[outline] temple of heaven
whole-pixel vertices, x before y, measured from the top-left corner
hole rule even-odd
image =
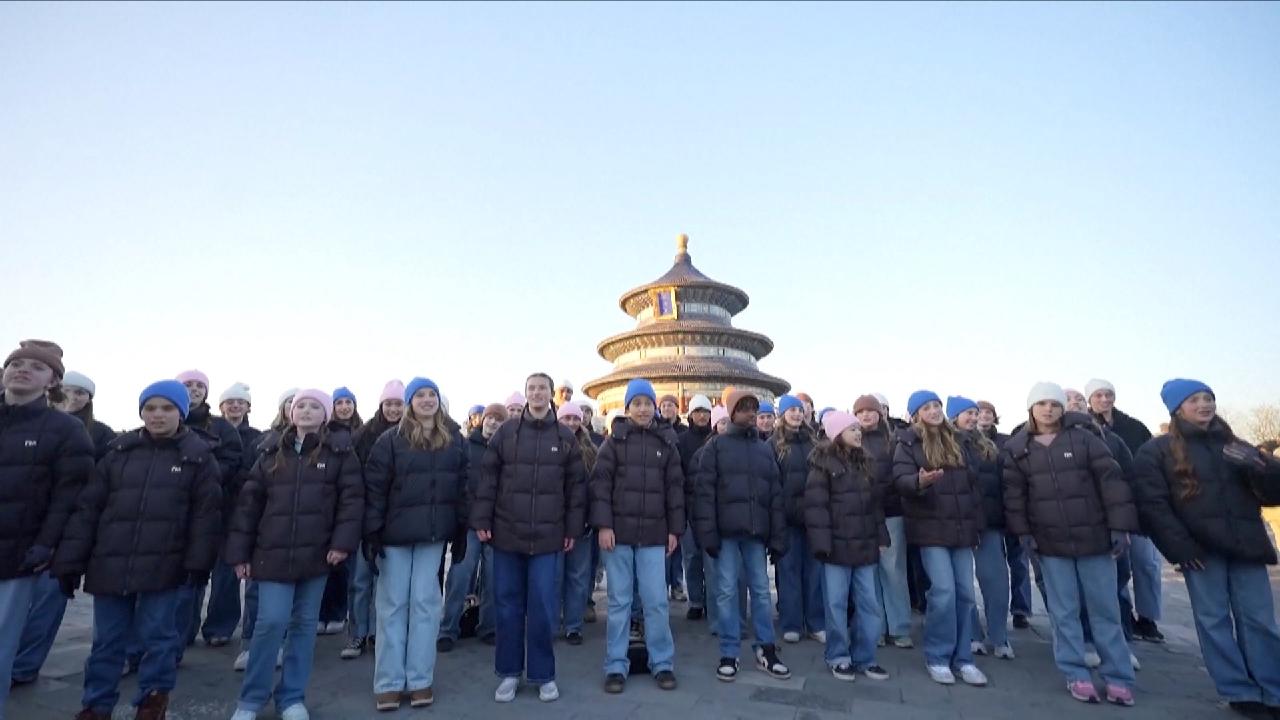
[[[620,308],[637,321],[634,329],[605,339],[596,347],[600,356],[614,365],[613,372],[584,384],[583,391],[598,402],[600,413],[622,408],[626,384],[635,377],[651,380],[659,397],[669,393],[679,398],[681,411],[686,411],[690,398],[701,393],[718,405],[723,388],[731,386],[752,391],[763,401],[772,402],[791,388],[788,382],[760,371],[756,362],[773,351],[773,342],[765,335],[733,327],[732,318],[748,306],[749,296],[739,288],[712,280],[693,266],[688,250],[688,235],[680,235],[674,265],[661,277],[623,293],[619,301]]]

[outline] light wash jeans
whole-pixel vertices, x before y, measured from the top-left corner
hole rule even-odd
[[[1146,536],[1130,533],[1130,545],[1128,553],[1131,567],[1134,595],[1134,605],[1137,615],[1142,618],[1157,621],[1161,620],[1163,559],[1151,540]]]
[[[883,622],[876,590],[876,575],[879,569],[876,564],[854,567],[830,564],[824,564],[825,623],[826,639],[824,658],[830,668],[849,663],[858,671],[875,664],[875,653]],[[857,636],[851,637],[847,603],[852,595],[855,605],[854,627]]]
[[[923,645],[927,663],[931,666],[957,667],[974,663],[970,645],[975,601],[974,588],[973,551],[968,548],[956,548],[927,546],[920,548],[921,561],[931,584],[926,596],[927,602]]]
[[[66,610],[67,598],[63,595],[58,581],[46,571],[37,577],[31,605],[22,634],[18,653],[13,665],[12,678],[22,681],[32,681],[36,679],[54,643]]]
[[[1204,558],[1205,570],[1185,570],[1184,575],[1205,666],[1220,696],[1226,701],[1259,701],[1273,707],[1280,707],[1280,634],[1275,617],[1274,602],[1266,565],[1230,560],[1214,554]]]
[[[278,713],[305,700],[305,692],[312,669],[319,610],[327,578],[327,574],[293,583],[258,581],[257,619],[249,650],[249,656],[237,709],[258,713],[272,697],[272,683],[275,677],[276,659],[283,643],[284,647],[283,669],[274,691],[274,699]]]
[[[436,645],[443,613],[443,603],[437,573],[445,546],[444,542],[384,547],[385,558],[380,559],[376,601],[377,626],[375,650],[374,693],[415,691],[432,687],[437,654]]]
[[[1076,558],[1039,555],[1040,572],[1044,579],[1047,605],[1054,633],[1053,649],[1055,662],[1068,682],[1090,681],[1091,673],[1084,660],[1085,640],[1081,617],[1082,605],[1087,612],[1093,643],[1102,662],[1098,672],[1107,684],[1133,688],[1135,676],[1128,645],[1125,640],[1120,621],[1120,606],[1116,591],[1116,562],[1109,554]]]
[[[361,549],[347,560],[351,563],[348,602],[348,632],[351,638],[366,638],[374,634],[375,611],[374,607],[376,578]]]
[[[5,719],[5,708],[10,690],[13,664],[23,632],[23,627],[30,608],[37,581],[34,576],[0,580],[0,676],[0,720]]]
[[[891,545],[880,552],[876,576],[878,597],[882,610],[883,623],[881,633],[896,637],[909,637],[911,632],[911,609],[907,570],[907,546],[904,517],[886,518],[885,523],[891,539]]]
[[[788,527],[787,531],[789,539],[789,551],[780,558],[774,571],[778,594],[778,607],[782,632],[811,633],[821,630],[825,627],[823,582],[824,573],[823,564],[813,557],[805,530],[801,528]]]
[[[737,658],[740,653],[742,622],[737,600],[740,573],[745,575],[748,587],[751,615],[755,636],[754,648],[775,644],[772,601],[767,570],[767,551],[762,541],[753,539],[722,539],[719,556],[715,563],[716,583],[717,623],[721,657]]]
[[[645,546],[617,545],[614,550],[600,552],[607,578],[608,611],[604,673],[629,675],[630,665],[627,653],[634,591],[638,588],[644,610],[644,632],[649,661],[648,668],[651,674],[673,669],[674,645],[670,624],[666,576],[666,548],[662,546]]]
[[[982,596],[986,627],[985,639],[988,644],[997,647],[1008,644],[1008,628],[1010,593],[1009,576],[1004,543],[1004,533],[1002,529],[989,529],[982,532],[979,546],[974,554],[975,571]],[[973,640],[984,640],[983,628],[975,605],[973,616]]]

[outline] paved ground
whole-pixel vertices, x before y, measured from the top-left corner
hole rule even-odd
[[[1088,716],[1163,720],[1235,717],[1220,705],[1201,663],[1184,588],[1178,573],[1166,573],[1164,630],[1170,641],[1164,645],[1138,643],[1135,651],[1142,663],[1135,708],[1086,707],[1070,699],[1051,660],[1048,625],[1042,613],[1035,616],[1031,630],[1011,630],[1017,660],[979,659],[992,684],[986,688],[942,687],[928,680],[919,650],[881,649],[879,660],[893,675],[884,683],[863,679],[851,684],[834,680],[824,667],[821,646],[811,641],[783,647],[783,656],[795,674],[790,681],[775,681],[745,665],[738,681],[729,685],[715,680],[716,644],[705,623],[684,620],[684,604],[673,602],[673,626],[677,643],[677,672],[682,686],[674,692],[660,692],[648,677],[633,676],[624,695],[610,696],[601,691],[604,623],[586,625],[586,643],[579,647],[557,644],[561,700],[548,704],[539,703],[534,688],[523,688],[515,703],[504,705],[493,703],[492,649],[473,640],[463,641],[453,653],[440,656],[436,676],[436,706],[421,711],[405,708],[393,715],[375,713],[371,699],[372,656],[348,662],[338,659],[342,636],[319,637],[308,703],[316,720],[351,720],[403,716],[537,720],[542,718],[675,719],[824,720],[857,716],[928,720],[936,718],[1027,719]],[[9,702],[12,720],[71,718],[79,708],[82,665],[90,644],[90,599],[80,595],[71,605],[54,651],[37,684],[15,689]],[[227,719],[232,713],[241,675],[231,670],[235,646],[215,650],[199,645],[188,651],[169,716],[175,720]],[[135,686],[131,677],[121,685],[126,700]],[[116,719],[133,718],[132,708],[118,708]],[[1280,574],[1273,574],[1273,588],[1280,591]],[[273,710],[261,717],[275,718]]]

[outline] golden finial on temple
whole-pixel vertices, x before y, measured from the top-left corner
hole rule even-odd
[[[688,235],[683,233],[678,236],[677,244],[679,253],[683,254],[687,254],[688,250],[688,243],[689,239]]]

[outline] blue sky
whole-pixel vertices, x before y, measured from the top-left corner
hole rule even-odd
[[[771,335],[778,347],[760,366],[828,404],[846,407],[862,392],[883,391],[899,409],[915,387],[989,398],[1014,420],[1032,383],[1044,378],[1079,387],[1096,375],[1116,383],[1119,403],[1152,424],[1160,421],[1159,384],[1175,374],[1203,378],[1226,406],[1279,400],[1276,270],[1280,263],[1280,6],[1273,4],[667,4],[136,5],[11,3],[0,7],[0,214],[6,280],[0,338],[50,337],[66,347],[68,364],[97,380],[99,415],[120,427],[135,424],[135,393],[148,382],[196,366],[211,375],[215,394],[235,380],[256,390],[255,423],[267,423],[276,394],[288,385],[352,386],[368,415],[386,378],[431,375],[459,407],[504,398],[534,369],[581,383],[610,369],[594,352],[598,340],[631,327],[616,298],[668,269],[677,233],[689,232],[694,263],[714,278],[746,288],[753,302],[735,323]]]

